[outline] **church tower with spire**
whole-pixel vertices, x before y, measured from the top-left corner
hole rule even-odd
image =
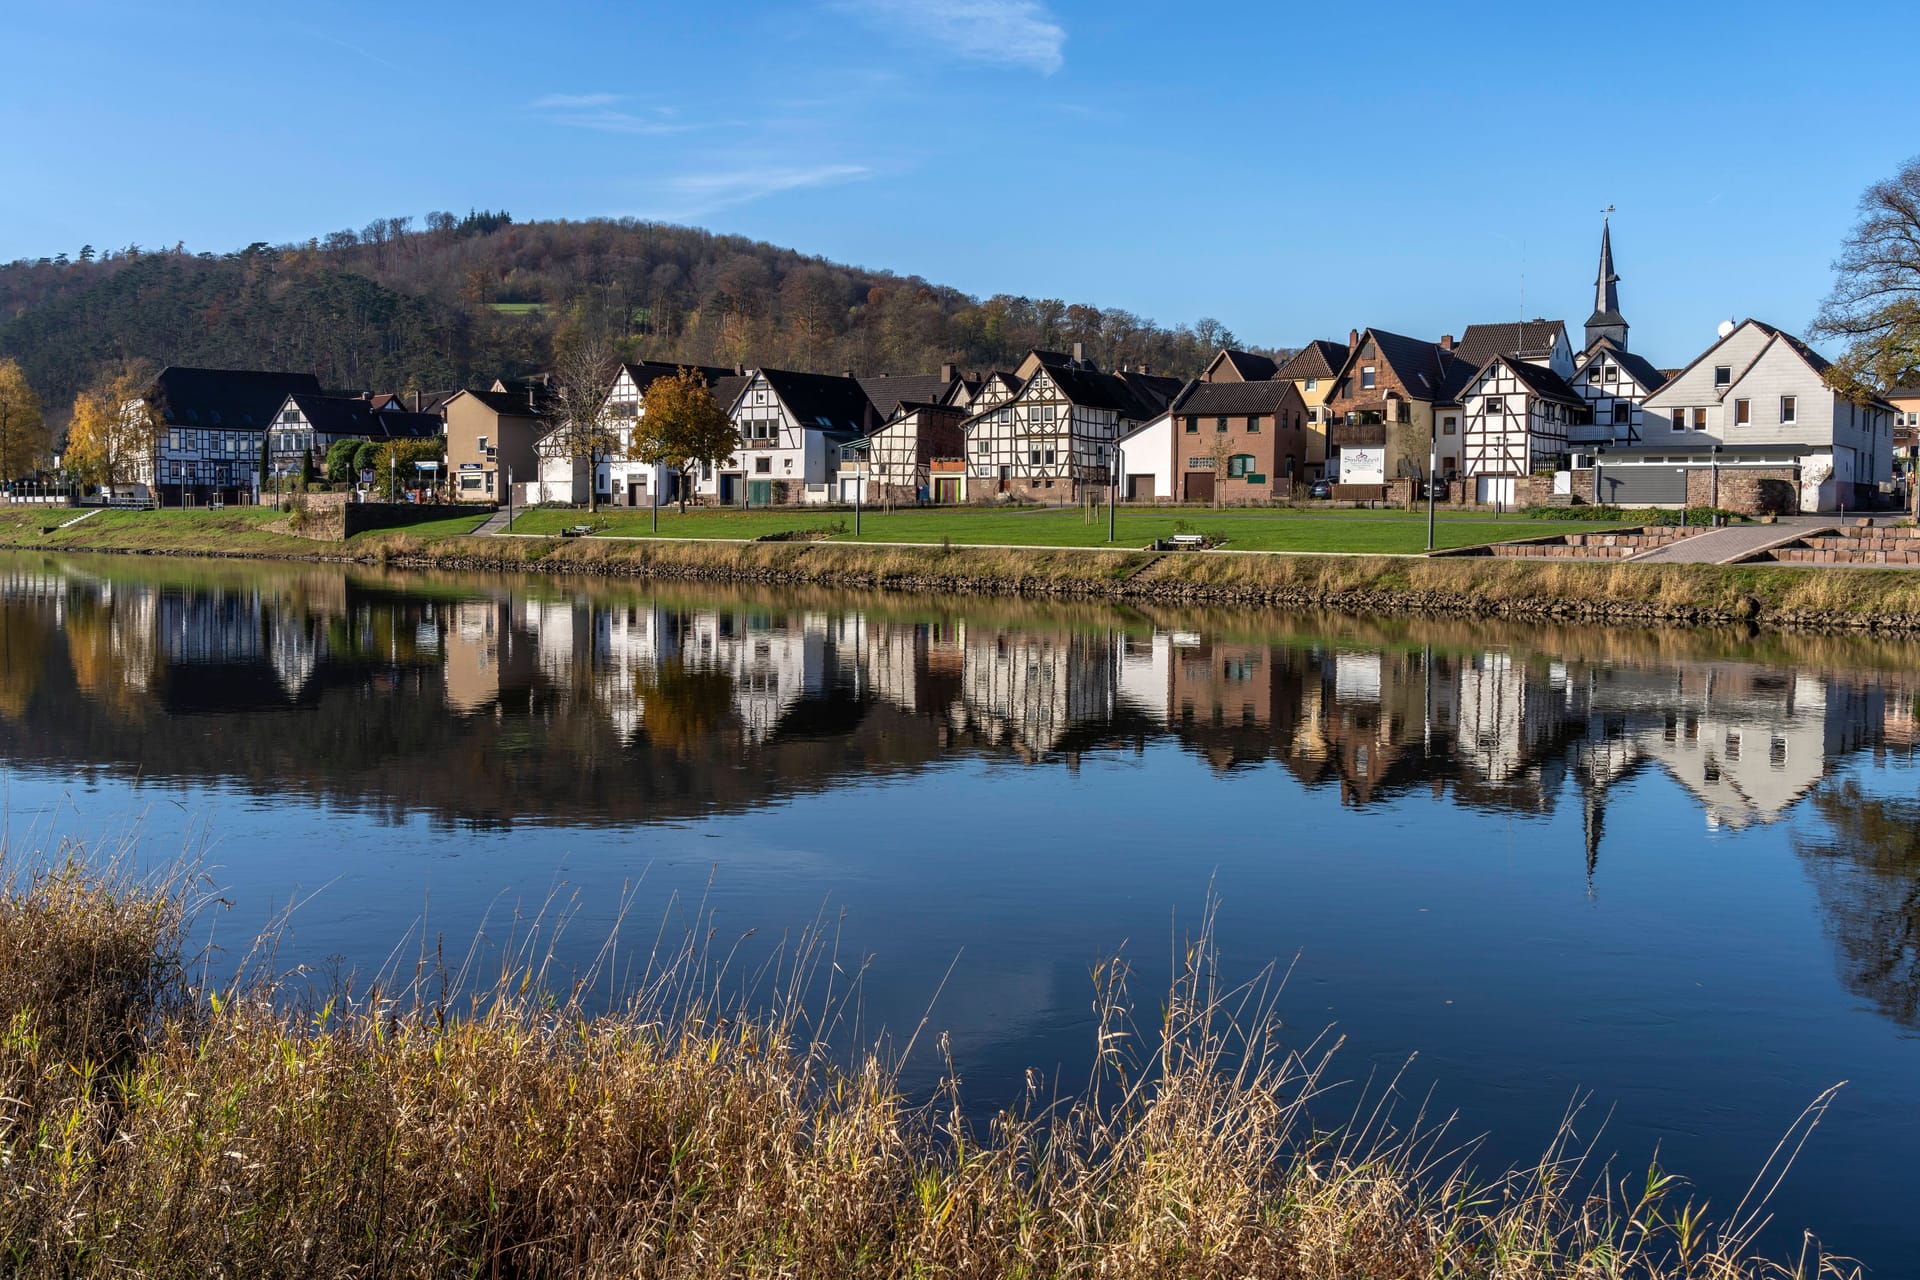
[[[1614,269],[1611,249],[1609,220],[1603,220],[1603,231],[1596,288],[1596,308],[1585,324],[1586,350],[1591,351],[1603,338],[1609,339],[1622,351],[1627,350],[1629,325],[1619,310],[1617,286],[1619,278]]]

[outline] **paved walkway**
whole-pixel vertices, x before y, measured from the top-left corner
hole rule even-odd
[[[1737,525],[1703,531],[1654,550],[1630,557],[1632,563],[1673,563],[1724,564],[1733,562],[1780,544],[1832,529],[1830,522],[1813,523]]]
[[[505,508],[497,511],[475,530],[473,536],[496,536],[506,532],[511,522],[511,512]]]

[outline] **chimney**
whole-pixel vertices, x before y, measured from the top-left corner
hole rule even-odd
[[[852,368],[846,368],[843,373],[843,377],[850,380],[856,377]]]
[[[1349,351],[1355,349],[1359,343],[1359,333],[1356,327],[1350,330],[1347,346]]]
[[[1441,338],[1439,344],[1442,350],[1450,352],[1454,350],[1455,340],[1453,334],[1444,334]]]
[[[1147,363],[1141,363],[1136,366],[1136,370],[1138,374],[1143,376],[1148,375],[1150,371]]]
[[[939,368],[939,381],[943,384],[947,384],[956,380],[956,366],[950,363],[943,363]]]
[[[744,376],[744,365],[740,363],[736,363],[734,367],[734,376]]]
[[[1077,341],[1072,344],[1072,360],[1077,365],[1084,363],[1084,346],[1083,342]]]

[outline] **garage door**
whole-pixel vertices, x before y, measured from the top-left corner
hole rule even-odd
[[[1629,506],[1660,504],[1684,504],[1686,500],[1686,469],[1679,467],[1655,466],[1631,466],[1603,467],[1600,473],[1599,500],[1606,505]]]
[[[1215,475],[1209,471],[1184,473],[1184,500],[1193,503],[1211,503],[1214,497]]]
[[[1514,502],[1515,479],[1511,477],[1479,477],[1476,481],[1476,502],[1484,505],[1498,503],[1510,505]]]
[[[1149,474],[1130,474],[1127,478],[1127,500],[1135,502],[1153,501],[1156,496],[1155,476]]]

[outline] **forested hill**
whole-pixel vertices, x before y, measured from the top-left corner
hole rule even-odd
[[[130,248],[0,265],[0,357],[17,357],[53,418],[63,420],[74,395],[106,366],[123,361],[312,371],[330,388],[430,390],[483,383],[498,375],[527,373],[548,363],[557,337],[595,329],[614,339],[627,357],[869,373],[923,372],[949,360],[967,367],[1009,366],[1031,347],[1060,348],[1079,340],[1104,367],[1147,363],[1155,372],[1190,375],[1231,335],[1209,320],[1184,328],[1163,328],[1121,310],[1010,296],[980,300],[921,279],[853,268],[747,239],[629,219],[516,223],[505,213],[434,214],[417,228],[409,218],[379,219],[364,229],[281,246],[260,243],[226,254]]]

